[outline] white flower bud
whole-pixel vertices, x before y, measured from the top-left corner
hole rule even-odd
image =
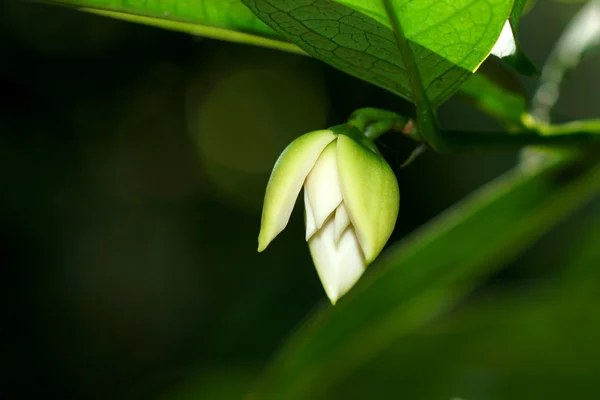
[[[275,165],[266,190],[259,241],[258,252],[263,251],[267,246],[287,225],[295,202],[303,186],[304,192],[306,227],[306,237],[314,263],[327,295],[333,304],[355,284],[366,268],[379,254],[393,231],[399,208],[399,191],[396,178],[389,166],[370,141],[361,138],[362,143],[344,134],[337,134],[332,130],[321,130],[306,134],[293,141],[280,156]]]

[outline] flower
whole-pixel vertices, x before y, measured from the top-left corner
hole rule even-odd
[[[257,250],[262,252],[268,245],[286,226],[300,191],[304,186],[306,237],[315,266],[326,293],[333,304],[355,284],[367,267],[379,254],[393,231],[399,208],[399,192],[397,180],[391,168],[379,153],[371,140],[360,137],[358,131],[348,125],[308,133],[294,140],[279,157],[273,169],[266,190]]]

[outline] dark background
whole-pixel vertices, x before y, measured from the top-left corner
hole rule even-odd
[[[262,197],[271,168],[280,151],[297,135],[342,122],[354,109],[370,105],[410,113],[410,107],[402,100],[308,58],[185,35],[29,2],[3,1],[0,8],[0,258],[5,312],[2,391],[12,398],[39,396],[67,399],[147,398],[171,392],[227,390],[227,380],[220,382],[219,371],[250,381],[296,323],[325,297],[304,242],[302,212],[298,208],[285,232],[262,255],[256,252]],[[510,151],[460,155],[426,154],[405,170],[398,168],[413,146],[408,140],[390,135],[379,142],[382,152],[397,172],[401,190],[401,207],[394,242],[478,187],[512,166],[518,154]],[[580,6],[543,0],[522,22],[521,42],[532,59],[542,66],[561,30]],[[493,283],[511,284],[549,274],[559,266],[566,246],[556,246],[586,218],[585,211],[566,222],[494,279]],[[570,79],[556,109],[561,118],[597,117],[600,113],[600,81],[598,77],[599,56],[588,59]],[[443,127],[476,130],[500,129],[493,120],[454,98],[439,110]],[[531,95],[535,81],[524,79],[525,87]]]

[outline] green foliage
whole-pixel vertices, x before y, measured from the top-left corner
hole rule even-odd
[[[573,240],[574,244],[569,257],[565,262],[565,271],[562,284],[563,288],[562,298],[566,302],[565,308],[573,307],[580,308],[590,301],[595,301],[599,298],[600,290],[600,277],[598,274],[598,266],[600,266],[600,210],[597,209],[594,215],[587,221],[585,225]]]
[[[334,2],[322,0],[306,1],[300,3],[275,0],[244,0],[245,4],[273,29],[308,53],[347,73],[382,87],[415,102],[414,81],[419,79],[426,90],[428,99],[434,108],[446,100],[489,54],[510,12],[511,1],[499,0],[457,1],[451,5],[432,0],[418,2],[404,1],[395,1],[394,6],[398,13],[403,29],[402,33],[411,44],[412,55],[402,54],[398,48],[390,20],[387,16],[381,2],[355,0]],[[418,75],[414,77],[406,65],[408,61],[417,63]],[[432,7],[436,10],[435,14],[429,14]]]
[[[529,76],[537,75],[539,72],[535,65],[526,55],[521,48],[520,43],[517,37],[521,18],[528,2],[527,0],[515,0],[512,10],[509,17],[510,26],[512,31],[513,37],[516,47],[516,52],[507,57],[502,58],[506,63],[520,73]]]
[[[469,399],[561,400],[567,398],[585,398],[595,391],[600,352],[596,342],[600,331],[600,320],[597,312],[598,302],[594,301],[574,312],[564,307],[547,293],[533,292],[506,295],[480,299],[461,310],[443,317],[426,327],[399,338],[384,352],[368,362],[343,382],[324,395],[310,398],[329,399],[351,398],[358,393],[375,398],[404,397],[416,400],[428,400],[434,398]]]
[[[308,53],[346,72],[408,98],[412,98],[412,89],[394,38],[389,20],[379,2],[359,1],[332,2],[320,0],[304,4],[305,13],[300,9],[285,8],[286,12],[277,13],[276,18],[287,20],[281,24],[271,19],[267,10],[276,10],[277,2],[259,11],[256,3],[248,3],[259,16],[271,24],[275,30],[269,28],[243,5],[241,0],[201,0],[193,2],[191,6],[176,1],[153,3],[122,2],[117,0],[42,0],[49,2],[77,7],[85,11],[106,16],[214,38],[267,47],[302,54]],[[408,6],[409,14],[405,17],[408,40],[413,39],[412,47],[419,65],[420,77],[428,88],[428,96],[433,106],[439,105],[455,91],[488,55],[506,19],[511,2],[494,0],[489,5],[486,1],[468,2],[464,1],[459,5],[470,14],[453,14],[452,7],[446,6],[427,27],[420,22],[427,13],[427,6]],[[509,16],[515,32],[524,2],[517,1]],[[329,19],[323,20],[320,14],[317,23],[303,22],[318,8],[323,6]],[[477,25],[473,33],[472,22],[465,24],[464,18],[470,18],[471,13],[487,23]],[[396,6],[405,8],[407,2],[397,2]],[[525,56],[519,51],[516,56],[521,61]],[[507,62],[519,70],[519,64]],[[344,21],[338,21],[338,16],[344,17]],[[487,78],[479,77],[478,82]]]
[[[412,388],[397,390],[412,399],[447,398],[564,398],[575,393],[584,398],[599,368],[597,354],[600,322],[586,302],[597,305],[600,223],[596,216],[578,237],[579,246],[566,261],[560,284],[549,285],[569,307],[561,306],[550,294],[540,293],[461,304],[482,282],[521,254],[555,226],[593,200],[600,192],[600,167],[597,147],[564,149],[526,148],[519,165],[384,251],[357,286],[333,308],[324,303],[287,339],[248,394],[250,399],[350,398],[355,393],[367,393],[382,398],[397,381]],[[500,121],[511,133],[463,135],[465,142],[497,140],[494,145],[515,141],[521,144],[561,144],[552,138],[574,142],[587,138],[598,144],[600,121],[575,121],[561,125],[551,125],[550,114],[565,74],[577,66],[584,55],[598,49],[600,30],[587,29],[589,36],[573,34],[583,25],[582,19],[567,30],[543,70],[531,113],[522,87],[514,75],[488,59],[508,20],[516,51],[502,59],[512,70],[531,76],[538,71],[521,49],[517,36],[527,0],[409,0],[377,1],[355,0],[260,0],[136,2],[113,0],[62,0],[49,2],[71,5],[98,14],[206,36],[310,55],[342,71],[391,92],[415,104],[417,131],[434,148],[445,139],[437,127],[436,112],[439,106],[458,90],[481,110]],[[560,347],[565,343],[578,343],[593,355],[580,362],[574,350]],[[204,391],[194,389],[170,398],[193,397]],[[569,324],[586,330],[582,333],[560,328]],[[241,382],[247,383],[253,373],[243,372]],[[547,384],[548,375],[561,378]],[[587,7],[599,7],[600,2],[592,1]],[[588,17],[588,27],[598,22]],[[578,311],[570,316],[569,306]]]
[[[296,53],[304,53],[297,46],[282,40],[275,32],[268,27],[242,4],[241,0],[224,0],[172,1],[147,2],[112,0],[41,0],[46,2],[75,7],[84,11],[137,23],[145,24],[161,28],[179,31],[201,36],[259,46],[263,46]]]
[[[573,167],[567,159],[560,157],[545,165],[536,168],[520,167],[498,179],[390,249],[368,275],[334,308],[327,307],[317,312],[290,338],[273,361],[256,390],[264,398],[302,399],[311,394],[325,393],[330,387],[351,376],[355,369],[375,355],[386,350],[391,343],[426,324],[470,292],[477,283],[532,244],[536,239],[564,217],[591,200],[600,189],[600,165]],[[571,175],[563,180],[559,177],[568,171]]]

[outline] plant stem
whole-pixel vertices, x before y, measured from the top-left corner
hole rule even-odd
[[[382,0],[383,5],[390,21],[397,45],[405,65],[408,76],[411,86],[416,106],[417,125],[422,136],[426,143],[435,150],[441,152],[450,151],[451,147],[444,136],[440,134],[437,124],[437,120],[429,102],[426,91],[423,85],[417,65],[409,42],[405,35],[400,22],[393,7],[390,0]]]
[[[450,152],[480,150],[488,150],[502,148],[516,148],[534,145],[553,146],[587,146],[594,145],[600,147],[600,132],[590,132],[580,131],[576,132],[547,135],[543,135],[536,131],[529,131],[514,133],[514,134],[503,132],[487,132],[483,133],[458,131],[441,131],[446,141],[446,152]]]
[[[455,131],[442,131],[448,145],[449,151],[461,151],[482,149],[520,147],[535,145],[552,146],[587,146],[594,145],[600,147],[600,119],[575,121],[562,124],[548,124],[535,119],[527,114],[522,120],[527,129],[512,133],[506,132],[492,132],[487,133]]]
[[[522,118],[523,129],[511,132],[476,132],[443,130],[438,132],[444,139],[444,150],[434,149],[440,152],[454,152],[501,148],[515,148],[535,145],[552,146],[600,146],[600,119],[579,120],[560,124],[549,124],[535,118],[529,114],[525,114]],[[425,137],[419,132],[409,134],[403,131],[410,119],[388,111],[374,108],[357,109],[349,119],[348,123],[362,132],[364,136],[370,139],[374,139],[387,132],[394,131],[399,131],[418,142],[429,144]]]

